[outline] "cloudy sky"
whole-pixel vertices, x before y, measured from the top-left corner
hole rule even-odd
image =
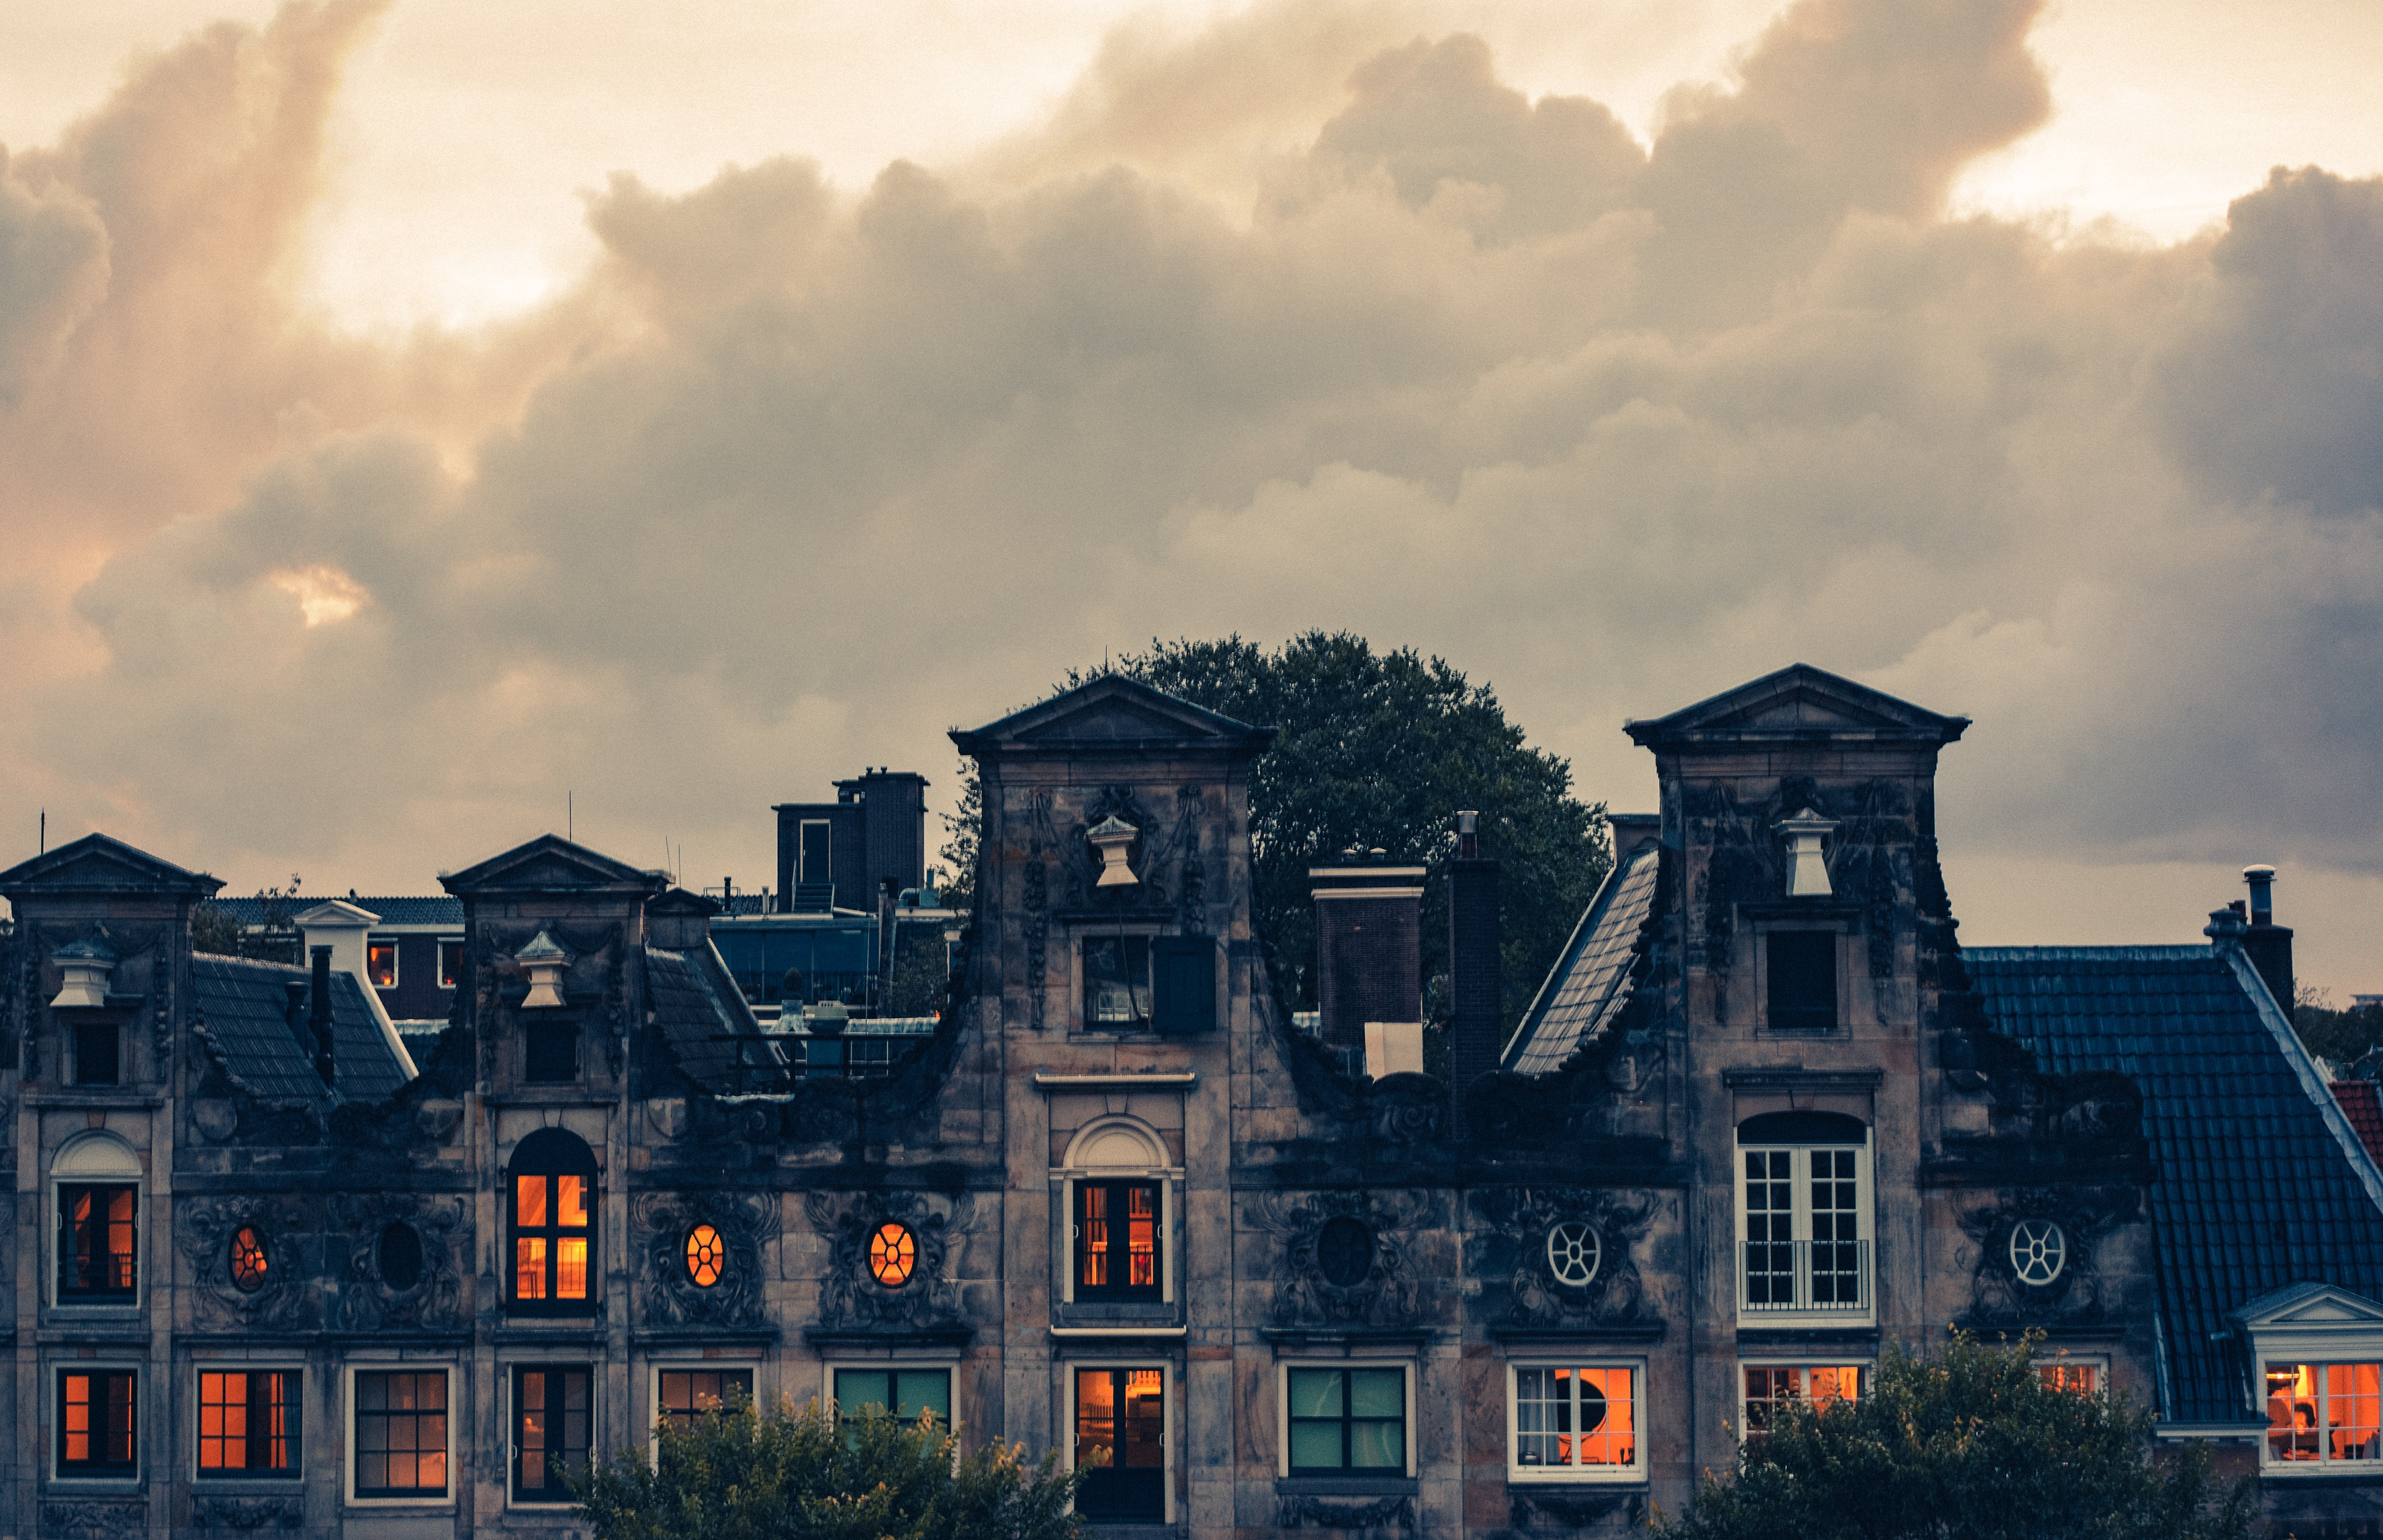
[[[1038,696],[1065,669],[1161,637],[1344,628],[1448,656],[1617,808],[1651,804],[1652,769],[1617,729],[1798,659],[1977,720],[1942,774],[1947,869],[1969,942],[2189,941],[2248,861],[2276,862],[2304,976],[2342,996],[2383,984],[2383,8],[2370,0],[1561,0],[708,4],[23,0],[0,26],[0,861],[98,827],[252,889],[299,870],[310,891],[404,891],[562,821],[568,791],[583,840],[648,865],[683,844],[689,882],[770,880],[769,806],[876,763],[954,777],[944,732]]]

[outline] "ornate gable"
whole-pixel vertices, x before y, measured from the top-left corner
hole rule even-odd
[[[1831,672],[1798,663],[1658,719],[1630,721],[1624,728],[1638,745],[1658,750],[1692,745],[1851,739],[1868,742],[1944,744],[1959,739],[1969,719],[1937,714]]]
[[[960,752],[978,758],[1005,754],[1130,752],[1142,754],[1191,751],[1221,751],[1246,758],[1262,751],[1273,742],[1274,729],[1253,727],[1119,675],[1106,675],[979,729],[950,733]]]
[[[558,836],[547,834],[467,869],[439,878],[448,893],[467,898],[522,893],[608,892],[637,894],[658,893],[667,885],[661,874],[641,870]]]
[[[223,886],[221,881],[206,874],[188,870],[103,833],[94,832],[0,873],[0,893],[9,896],[112,893],[133,893],[208,897]]]

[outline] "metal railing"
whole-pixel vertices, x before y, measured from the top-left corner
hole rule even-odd
[[[1866,1313],[1871,1308],[1871,1261],[1869,1241],[1748,1241],[1740,1245],[1739,1307],[1743,1312]]]

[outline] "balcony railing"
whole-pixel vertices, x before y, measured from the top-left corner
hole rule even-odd
[[[1751,1241],[1741,1246],[1739,1304],[1741,1312],[1751,1313],[1866,1313],[1870,1309],[1870,1241],[1794,1241],[1788,1242]]]

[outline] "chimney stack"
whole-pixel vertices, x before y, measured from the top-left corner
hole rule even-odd
[[[1480,856],[1477,811],[1459,810],[1457,852],[1451,867],[1450,927],[1451,1091],[1453,1099],[1451,1129],[1463,1138],[1464,1094],[1476,1080],[1495,1070],[1500,1043],[1499,863]]]
[[[2243,950],[2282,1010],[2290,1016],[2294,1005],[2295,983],[2292,953],[2292,930],[2275,924],[2272,893],[2276,869],[2265,864],[2247,867],[2241,872],[2250,891],[2248,926],[2241,938]]]
[[[1320,1041],[1354,1057],[1366,1050],[1368,1024],[1406,1026],[1413,1041],[1419,1046],[1422,1018],[1420,930],[1425,867],[1386,865],[1386,851],[1352,846],[1342,852],[1340,864],[1309,869],[1317,930],[1315,990]],[[1382,1067],[1368,1064],[1365,1073],[1379,1075]]]
[[[332,946],[316,945],[310,948],[312,967],[310,1023],[315,1041],[314,1067],[324,1086],[329,1089],[334,1079],[334,1043],[332,1027],[331,978]]]

